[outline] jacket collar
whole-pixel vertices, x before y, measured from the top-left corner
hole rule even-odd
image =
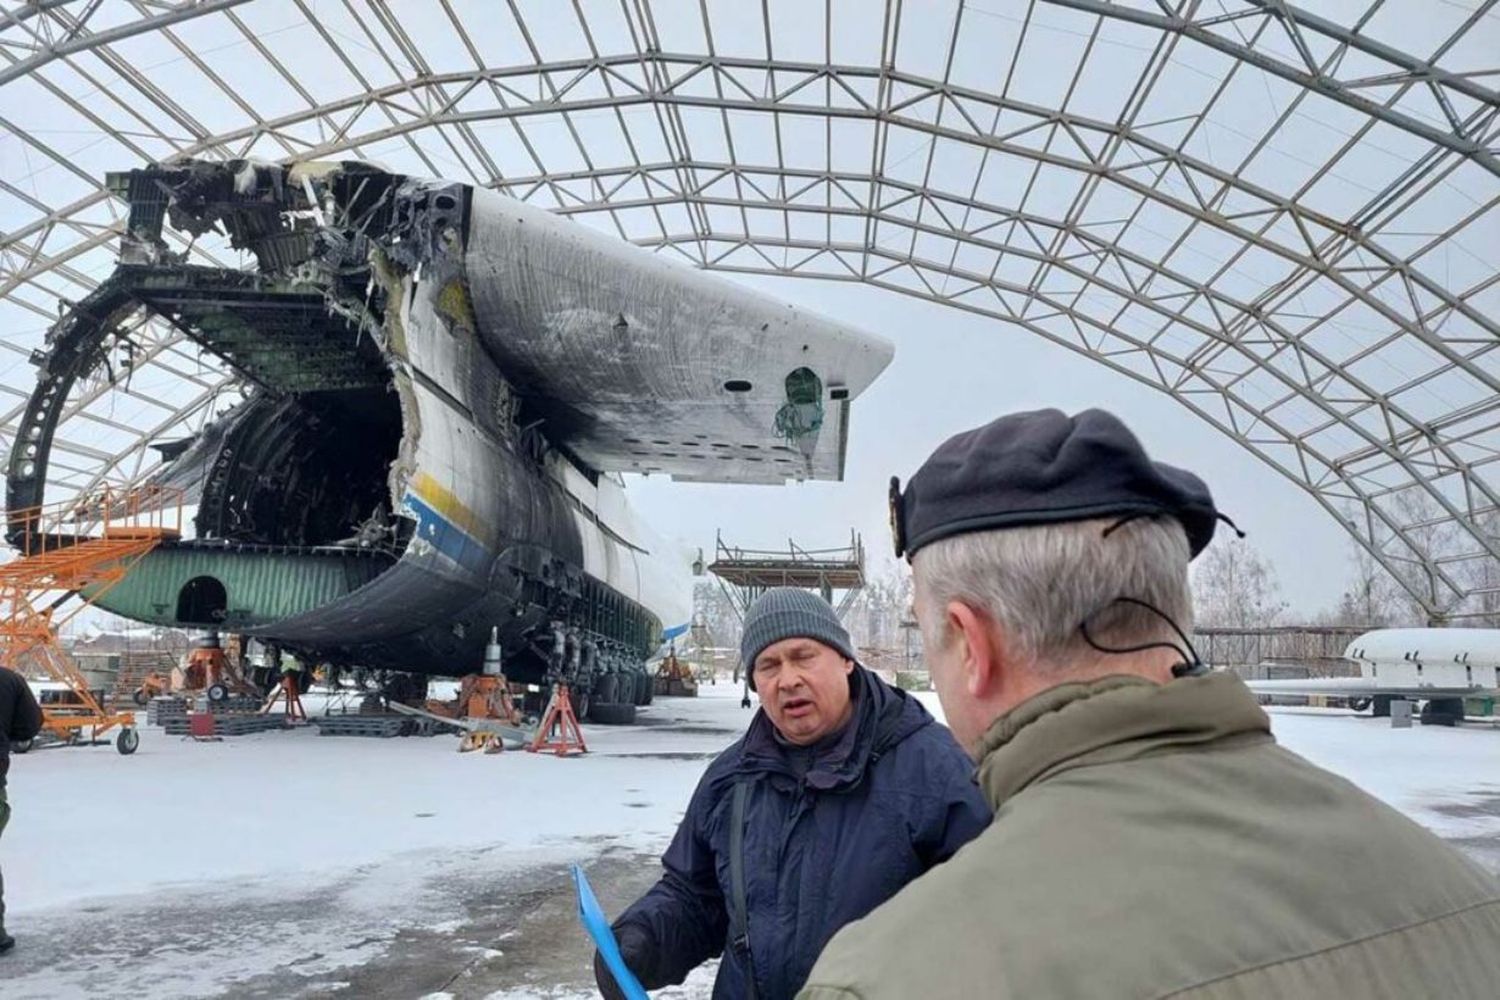
[[[854,689],[855,711],[841,736],[822,748],[802,779],[809,787],[822,791],[839,789],[858,783],[869,764],[887,749],[933,720],[922,705],[903,691],[893,688],[857,663],[851,678]],[[776,739],[774,729],[764,709],[760,707],[753,718],[740,744],[739,768],[746,771],[768,771],[797,776],[787,756],[799,748],[790,748]]]
[[[1033,697],[995,721],[981,740],[978,780],[992,808],[998,810],[1003,803],[1032,784],[1071,768],[1130,759],[1227,740],[1271,740],[1269,719],[1237,675],[1216,673],[1155,684],[1138,677],[1117,675],[1086,683],[1062,684]]]

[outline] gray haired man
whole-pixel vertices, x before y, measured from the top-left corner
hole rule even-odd
[[[799,997],[805,1000],[1003,997],[1194,998],[1380,996],[1495,997],[1500,968],[1500,885],[1433,835],[1347,782],[1276,746],[1266,715],[1235,675],[1207,671],[1191,650],[1188,561],[1210,543],[1219,517],[1207,487],[1190,473],[1151,461],[1130,431],[1110,413],[1045,410],[1008,416],[945,442],[892,500],[898,548],[913,561],[917,612],[932,676],[952,731],[979,765],[978,777],[996,816],[986,833],[829,942]]]

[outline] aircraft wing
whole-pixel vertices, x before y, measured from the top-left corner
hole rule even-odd
[[[842,479],[851,403],[889,363],[895,351],[889,341],[625,243],[530,205],[475,189],[465,269],[475,319],[483,345],[540,423],[542,435],[597,472],[661,472],[682,480],[781,484],[787,480]]]

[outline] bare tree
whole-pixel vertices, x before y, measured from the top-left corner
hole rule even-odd
[[[1333,621],[1338,624],[1359,625],[1375,628],[1408,623],[1416,619],[1411,618],[1413,603],[1399,583],[1363,546],[1352,544],[1350,581],[1341,596]]]
[[[1194,565],[1193,580],[1196,618],[1199,624],[1207,626],[1253,628],[1274,625],[1287,608],[1279,599],[1280,588],[1273,569],[1254,547],[1240,540],[1225,540],[1211,546]]]
[[[902,563],[887,560],[869,579],[846,616],[846,624],[856,645],[874,649],[895,649],[905,641],[900,624],[907,616],[912,599],[912,582],[909,569]]]
[[[1459,564],[1459,572],[1471,591],[1471,611],[1479,612],[1482,616],[1469,623],[1481,627],[1500,627],[1500,560],[1486,555],[1466,560]],[[1477,519],[1479,531],[1500,542],[1500,512],[1491,511]]]
[[[738,646],[742,628],[739,614],[718,582],[712,579],[695,581],[693,592],[693,621],[706,627],[715,646],[731,648]]]

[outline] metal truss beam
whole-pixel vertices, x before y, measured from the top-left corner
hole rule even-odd
[[[110,45],[128,38],[165,28],[171,25],[243,4],[248,0],[188,0],[180,6],[165,12],[99,32],[79,31],[62,41],[54,43],[45,43],[36,54],[13,64],[0,71],[0,86],[37,71],[48,63],[58,59]],[[49,5],[48,10],[64,5]]]
[[[1214,166],[1192,158],[1155,139],[1108,124],[900,74],[884,73],[887,78],[924,92],[889,107],[808,105],[789,101],[815,77],[867,79],[878,71],[870,69],[664,55],[655,58],[667,65],[685,67],[663,89],[635,86],[636,95],[605,101],[584,98],[568,103],[564,94],[592,74],[608,74],[618,60],[574,61],[558,65],[490,70],[393,85],[376,94],[326,105],[191,146],[172,159],[186,158],[294,127],[308,121],[385,104],[404,118],[372,131],[351,136],[346,126],[337,138],[305,149],[297,159],[317,159],[444,124],[497,120],[632,105],[675,105],[873,120],[1091,175],[1101,175],[1135,193],[1278,256],[1308,273],[1325,277],[1477,379],[1500,393],[1500,376],[1450,349],[1421,317],[1404,315],[1358,282],[1357,274],[1371,269],[1341,263],[1357,249],[1375,256],[1381,280],[1398,270],[1422,294],[1500,337],[1500,320],[1473,308],[1363,233],[1312,212]],[[964,127],[946,127],[903,111],[940,98],[977,102],[1036,117],[1022,132],[1046,129],[1074,135],[1081,131],[1137,146],[1153,158],[1117,166],[1101,162],[1086,143],[1078,140],[1069,154],[1038,150],[1019,136],[993,136],[969,115],[958,116]],[[769,99],[719,99],[687,95],[683,86],[701,72],[722,73],[728,66],[765,71],[779,67],[806,76]],[[462,111],[457,107],[476,86],[519,77],[533,78],[558,74],[572,77],[562,97]],[[1305,239],[1304,247],[1284,245],[1264,232],[1245,224],[1250,218],[1271,217],[1276,212],[1294,220]],[[1232,189],[1260,203],[1262,208],[1229,216],[1222,211],[1222,193]],[[1179,171],[1195,193],[1190,200],[1163,192],[1157,184],[1168,171]],[[41,266],[7,276],[0,292],[13,288],[46,268]],[[0,249],[37,233],[41,223],[33,223],[0,240]],[[460,93],[444,102],[431,100],[429,92],[436,86],[457,86]],[[1191,186],[1194,175],[1209,178],[1221,188],[1217,197]],[[102,234],[79,245],[82,249],[103,245],[110,237]],[[1335,235],[1322,243],[1307,235],[1322,230]],[[410,106],[397,98],[415,98]],[[507,96],[516,88],[500,87]]]
[[[1454,72],[1461,40],[1467,59],[1497,0],[1481,0],[1432,51],[1410,55],[1367,34],[1383,0],[1342,22],[1279,0],[1034,1],[1010,15],[960,1],[926,38],[907,23],[937,12],[895,0],[857,14],[880,33],[851,48],[832,0],[786,12],[707,0],[669,25],[648,0],[550,10],[545,21],[514,2],[495,6],[484,36],[446,0],[421,33],[390,0],[349,0],[326,11],[296,0],[284,9],[352,84],[343,93],[302,77],[284,39],[261,38],[238,0],[136,0],[133,21],[103,29],[102,0],[39,0],[0,11],[0,86],[26,77],[79,124],[142,160],[264,158],[290,161],[399,152],[405,169],[483,184],[711,269],[863,283],[1008,322],[1168,394],[1306,490],[1438,621],[1496,609],[1489,595],[1500,575],[1500,283],[1481,237],[1500,215],[1499,100],[1488,71]],[[96,177],[73,161],[64,132],[5,125],[31,170],[0,182],[14,225],[0,236],[0,299],[45,323],[53,301],[91,287],[123,222]],[[1121,77],[1118,114],[1073,97],[1115,24],[1153,31],[1135,77]],[[282,98],[271,116],[174,26],[209,14]],[[1227,155],[1206,137],[1244,76],[1295,83],[1268,96],[1273,113]],[[59,441],[77,460],[57,472],[68,488],[99,476],[140,474],[157,425],[108,458],[85,440]],[[181,353],[170,332],[143,331],[139,362],[177,383],[197,414],[229,385],[168,362]],[[169,61],[200,74],[222,106],[183,98],[113,44],[155,36]],[[994,17],[1021,22],[1010,50],[995,52],[996,83],[954,67],[969,30]],[[1338,134],[1319,164],[1299,159],[1282,134],[1313,122]],[[821,24],[825,45],[790,60],[786,20]],[[35,182],[49,169],[94,189],[60,207]],[[807,137],[809,120],[825,126],[821,169],[788,136]],[[841,127],[870,145],[835,168],[834,135]],[[1046,87],[1016,84],[1039,57],[1059,69]],[[1201,96],[1164,95],[1187,71],[1210,78]],[[1375,180],[1350,200],[1318,190],[1366,173]],[[94,420],[103,384],[81,387],[75,418]],[[1363,153],[1399,155],[1401,167],[1366,171]],[[1299,162],[1279,188],[1266,158]],[[1075,44],[1040,40],[1065,17]],[[1190,56],[1198,45],[1219,54],[1211,74]],[[994,163],[1014,184],[980,186]],[[1166,122],[1145,108],[1196,108]],[[1026,101],[1068,74],[1046,105]],[[1481,263],[1455,270],[1449,251]],[[726,10],[743,36],[724,38]],[[481,128],[504,123],[503,143]],[[25,336],[2,343],[25,355]],[[621,138],[597,138],[608,120]]]
[[[1439,71],[1408,56],[1389,61],[1395,50],[1363,38],[1354,46],[1359,36],[1278,0],[1248,0],[1255,9],[1234,14],[1192,18],[1151,12],[1107,0],[1043,0],[1048,3],[1181,35],[1365,114],[1466,158],[1500,177],[1500,161],[1488,147],[1485,135],[1500,109],[1500,94],[1480,86]],[[1379,78],[1380,83],[1424,84],[1452,89],[1484,104],[1489,110],[1474,124],[1463,122],[1448,106],[1449,129],[1442,129],[1397,109],[1368,98],[1352,86],[1323,71],[1300,36],[1301,25],[1403,67],[1404,75]],[[1252,16],[1275,18],[1283,26],[1302,57],[1303,65],[1295,65],[1211,30],[1213,26]]]

